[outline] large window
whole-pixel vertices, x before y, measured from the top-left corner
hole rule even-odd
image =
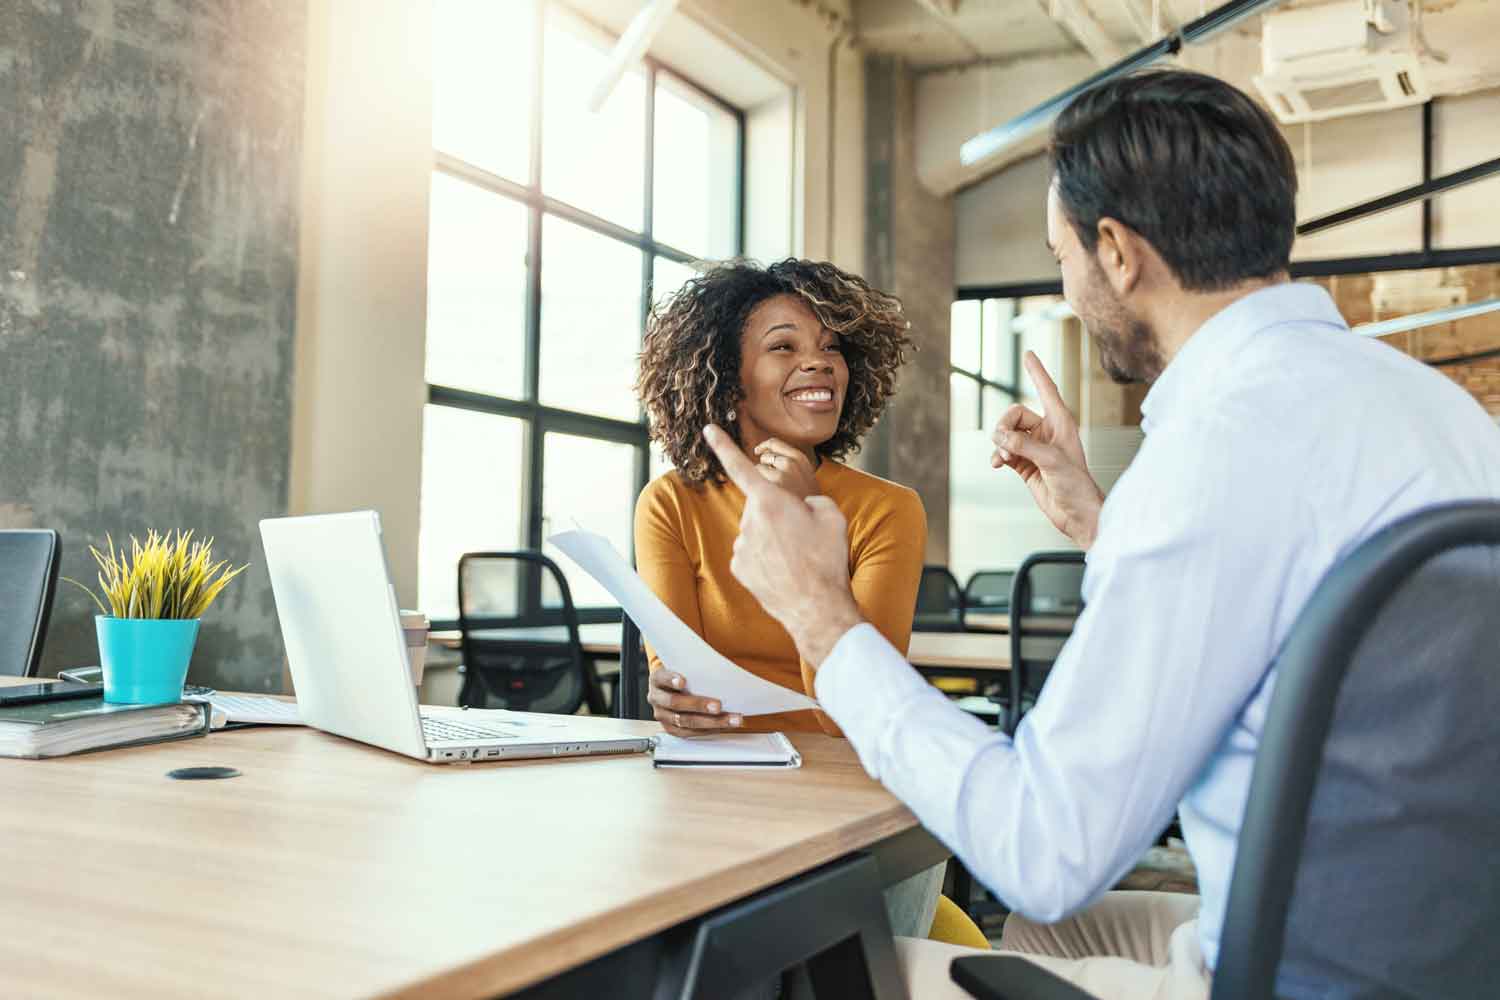
[[[425,418],[419,573],[419,601],[438,622],[456,618],[456,565],[464,551],[546,547],[545,536],[578,523],[604,535],[629,556],[634,498],[662,461],[648,449],[647,430],[633,392],[636,359],[649,304],[676,290],[704,262],[742,252],[744,115],[723,101],[651,59],[624,74],[597,114],[587,107],[616,39],[551,0],[436,0],[434,7],[434,170],[431,192]],[[608,594],[564,557],[557,557],[585,621],[613,615]],[[519,597],[528,613],[556,606],[558,596],[549,589]]]
[[[967,299],[954,302],[951,315],[950,506],[950,567],[962,584],[974,571],[1014,569],[1029,551],[1070,546],[1039,514],[1024,484],[1015,475],[990,469],[991,433],[1006,408],[1018,401],[1038,412],[1041,407],[1021,359],[1032,350],[1055,378],[1061,378],[1063,355],[1061,297],[1046,295],[1018,298]]]

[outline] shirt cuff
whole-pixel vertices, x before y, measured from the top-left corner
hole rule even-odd
[[[902,654],[870,623],[860,623],[843,635],[815,674],[815,691],[821,707],[839,726],[854,746],[866,770],[872,777],[879,778],[878,753],[882,734],[886,732],[896,713],[910,706],[914,699],[933,689],[910,665]]]

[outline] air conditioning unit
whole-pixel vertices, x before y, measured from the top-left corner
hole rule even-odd
[[[1423,103],[1431,97],[1419,54],[1419,48],[1405,0],[1335,0],[1331,3],[1274,12],[1264,17],[1262,32],[1262,73],[1253,80],[1279,120],[1291,125]]]

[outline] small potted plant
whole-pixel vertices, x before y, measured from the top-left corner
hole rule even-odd
[[[98,582],[103,598],[85,585],[68,580],[88,593],[101,612],[95,618],[106,702],[136,704],[180,701],[202,614],[230,582],[248,566],[230,569],[227,561],[215,562],[212,557],[213,540],[193,541],[192,532],[177,531],[170,537],[151,530],[144,544],[131,535],[129,553],[123,547],[117,552],[109,535],[107,554],[90,545],[90,551],[99,567]]]

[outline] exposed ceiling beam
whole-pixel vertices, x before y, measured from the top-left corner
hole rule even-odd
[[[979,168],[976,172],[991,173],[990,164],[1013,162],[1007,148],[1023,143],[1032,143],[1078,95],[1105,82],[1138,70],[1176,54],[1185,46],[1202,43],[1235,25],[1245,18],[1277,4],[1283,0],[1228,0],[1221,5],[1142,49],[1099,71],[1087,79],[1020,115],[969,138],[960,147],[960,163],[967,168]]]
[[[1113,65],[1126,57],[1126,51],[1111,38],[1097,19],[1081,0],[1038,0],[1043,10],[1082,48],[1100,65]]]

